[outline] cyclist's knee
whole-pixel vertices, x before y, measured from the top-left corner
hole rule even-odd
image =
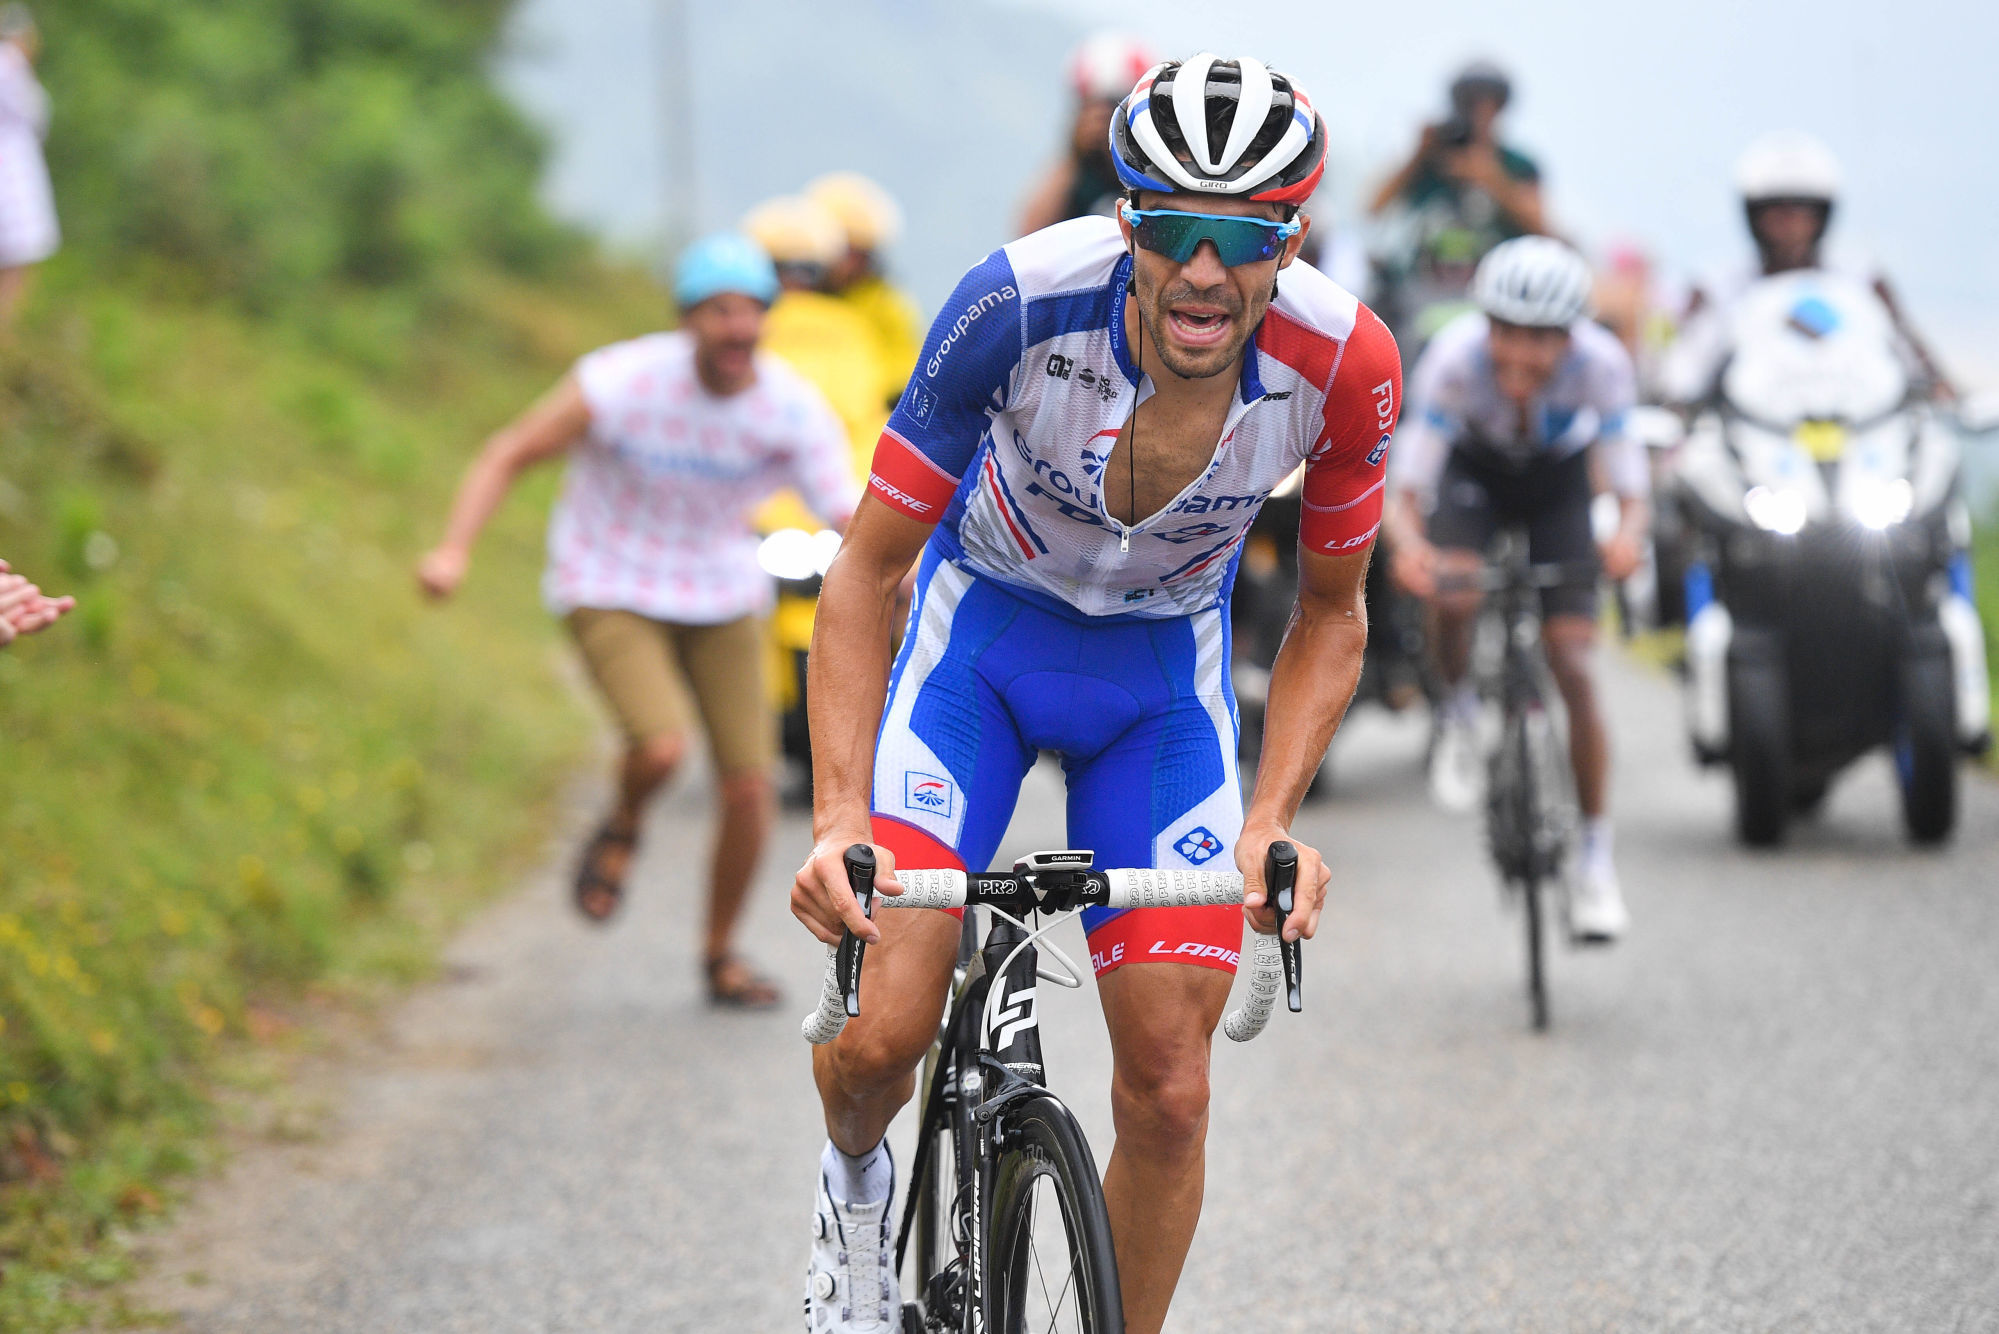
[[[1594,678],[1593,671],[1595,626],[1584,618],[1564,617],[1550,619],[1544,627],[1544,638],[1550,670],[1565,698],[1586,699],[1593,695]]]
[[[1202,1050],[1153,1061],[1133,1062],[1131,1068],[1121,1068],[1113,1084],[1113,1110],[1119,1138],[1134,1137],[1156,1146],[1186,1143],[1204,1136],[1211,1096],[1206,1053]]]
[[[874,1023],[852,1023],[830,1049],[835,1077],[842,1090],[851,1098],[874,1099],[904,1089],[935,1038],[935,1025],[914,1025],[886,1020]]]

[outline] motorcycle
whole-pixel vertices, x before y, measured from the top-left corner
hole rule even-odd
[[[1685,581],[1689,727],[1697,759],[1732,772],[1736,834],[1750,846],[1779,844],[1792,817],[1816,809],[1841,770],[1879,746],[1893,753],[1905,830],[1914,843],[1933,846],[1947,839],[1957,818],[1959,757],[1988,747],[1990,702],[1983,633],[1971,591],[1969,511],[1960,484],[1961,432],[1984,424],[1950,417],[1918,394],[1901,357],[1889,314],[1871,290],[1833,274],[1802,271],[1766,279],[1747,292],[1734,313],[1720,386],[1680,447],[1674,484],[1689,538]]]
[[[792,808],[809,808],[811,799],[811,748],[806,703],[807,664],[822,579],[840,545],[840,535],[829,529],[810,531],[796,527],[776,527],[758,545],[758,563],[776,584],[776,603],[768,624],[767,650],[770,658],[767,674],[780,724],[781,752],[794,772],[783,786],[783,801]]]

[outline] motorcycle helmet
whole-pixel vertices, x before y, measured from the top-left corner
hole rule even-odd
[[[1254,59],[1224,60],[1203,52],[1184,62],[1166,62],[1147,72],[1113,113],[1109,144],[1118,179],[1126,190],[1184,191],[1300,205],[1315,191],[1324,172],[1326,129],[1302,88]]]
[[[1488,317],[1509,324],[1537,328],[1569,328],[1588,311],[1594,278],[1586,260],[1571,247],[1550,237],[1526,236],[1504,242],[1492,249],[1477,266],[1470,289],[1471,298]]]
[[[857,172],[843,171],[823,175],[806,187],[806,198],[833,215],[844,229],[848,246],[856,250],[872,252],[893,244],[900,237],[904,214],[895,199],[875,181]]]
[[[803,196],[779,196],[756,206],[743,218],[742,229],[764,249],[778,266],[823,269],[838,260],[846,248],[846,236],[837,217],[825,207]]]
[[[1800,203],[1814,206],[1819,212],[1818,236],[1824,235],[1843,182],[1839,163],[1829,148],[1819,139],[1802,131],[1786,130],[1767,133],[1753,142],[1738,159],[1735,170],[1735,182],[1753,238],[1763,244],[1757,228],[1757,214],[1761,206],[1778,203]]]

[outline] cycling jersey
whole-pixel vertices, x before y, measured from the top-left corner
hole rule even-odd
[[[1119,432],[1151,384],[1127,358],[1124,318],[1130,264],[1113,221],[1088,218],[1058,225],[996,251],[967,275],[931,331],[914,376],[877,448],[870,488],[895,510],[936,527],[924,551],[907,635],[894,668],[877,744],[872,801],[875,837],[904,867],[987,867],[1009,821],[1021,780],[1041,750],[1061,755],[1068,783],[1068,843],[1095,850],[1099,866],[1230,867],[1243,816],[1226,602],[1242,538],[1269,490],[1305,463],[1303,540],[1319,552],[1363,552],[1378,526],[1385,459],[1401,394],[1394,341],[1368,310],[1316,271],[1298,264],[1282,272],[1278,295],[1248,348],[1237,391],[1210,466],[1157,514],[1127,526],[1105,512],[1099,481]],[[1233,971],[1242,940],[1239,908],[1090,911],[1084,919],[1099,974],[1132,962],[1184,962]]]
[[[1638,497],[1649,492],[1649,467],[1642,445],[1629,429],[1628,416],[1635,401],[1635,374],[1627,351],[1611,332],[1589,321],[1574,326],[1568,350],[1551,379],[1522,414],[1519,404],[1501,394],[1492,374],[1487,317],[1477,311],[1460,317],[1440,331],[1421,357],[1411,378],[1410,395],[1414,408],[1398,431],[1394,448],[1395,485],[1432,499],[1446,462],[1454,450],[1469,450],[1524,470],[1538,461],[1553,461],[1597,445],[1610,484],[1621,496]]]
[[[748,515],[758,502],[786,485],[795,486],[828,519],[843,520],[852,508],[854,489],[845,434],[821,395],[786,365],[760,352],[753,386],[726,398],[710,394],[697,379],[691,335],[677,332],[651,335],[601,349],[580,359],[574,372],[590,414],[589,433],[570,451],[562,494],[551,517],[543,598],[558,616],[579,608],[631,611],[653,619],[686,624],[716,624],[767,610],[772,600],[771,580],[759,567]]]
[[[1280,275],[1279,292],[1246,352],[1235,398],[1209,467],[1157,513],[1129,526],[1106,513],[1099,480],[1120,430],[1153,386],[1129,359],[1124,325],[1130,261],[1113,220],[1089,218],[1059,224],[995,251],[966,275],[933,326],[913,376],[876,449],[870,487],[879,498],[911,518],[941,524],[932,540],[968,568],[1094,616],[1173,617],[1213,608],[1225,600],[1244,535],[1268,493],[1301,463],[1305,463],[1303,541],[1316,552],[1345,553],[1366,549],[1379,523],[1385,462],[1400,398],[1400,369],[1393,338],[1368,309],[1311,267],[1296,263]]]

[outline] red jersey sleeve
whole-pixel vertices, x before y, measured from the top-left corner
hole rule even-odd
[[[1301,541],[1311,550],[1336,555],[1361,551],[1371,542],[1382,519],[1387,453],[1402,403],[1401,363],[1393,336],[1369,308],[1360,306],[1353,330],[1345,345],[1323,405],[1323,427],[1307,459],[1302,495]]]

